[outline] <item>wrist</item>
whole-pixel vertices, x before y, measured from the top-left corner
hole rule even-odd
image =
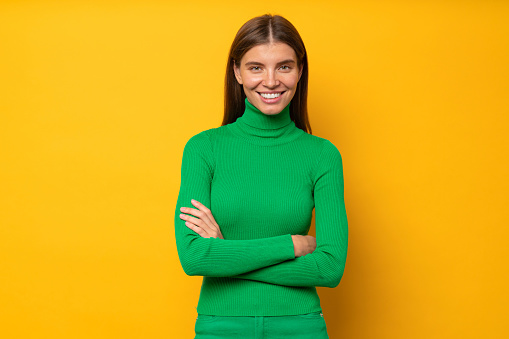
[[[294,254],[295,258],[299,256],[300,246],[300,244],[299,235],[292,235],[292,239],[294,248]]]

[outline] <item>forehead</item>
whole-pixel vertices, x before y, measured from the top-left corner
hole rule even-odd
[[[242,58],[241,63],[243,64],[252,61],[263,63],[276,63],[283,60],[293,59],[295,62],[297,61],[296,54],[292,47],[291,47],[285,43],[279,42],[271,43],[257,45],[253,47],[246,52]]]

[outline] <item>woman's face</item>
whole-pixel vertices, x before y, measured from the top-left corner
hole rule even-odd
[[[296,91],[297,85],[302,73],[302,66],[298,69],[295,51],[289,45],[279,42],[256,45],[248,50],[241,59],[239,69],[234,63],[234,70],[237,81],[242,85],[248,101],[265,114],[277,114],[283,110],[292,99]]]

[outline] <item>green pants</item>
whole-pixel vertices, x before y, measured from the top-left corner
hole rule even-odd
[[[329,339],[324,318],[321,311],[311,313],[288,316],[218,316],[198,314],[195,325],[195,331],[196,335],[194,339],[226,339],[230,338],[253,339]]]

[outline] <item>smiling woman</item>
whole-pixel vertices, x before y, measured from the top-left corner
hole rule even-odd
[[[291,101],[295,93],[298,82],[302,74],[303,65],[297,66],[297,58],[294,50],[288,44],[277,42],[270,42],[270,43],[258,45],[247,51],[239,62],[234,62],[234,69],[236,78],[239,84],[243,86],[244,93],[252,104],[265,114],[276,114],[282,111]]]
[[[340,283],[345,267],[348,243],[348,230],[344,197],[342,159],[339,150],[329,140],[312,135],[307,114],[307,54],[300,35],[289,21],[278,15],[264,15],[249,20],[237,32],[229,53],[225,81],[225,107],[222,125],[196,134],[187,141],[182,155],[181,182],[175,213],[175,235],[179,259],[186,274],[203,278],[197,309],[198,313],[195,326],[196,339],[253,337],[260,338],[329,338],[316,286],[334,288]],[[316,238],[308,235],[314,207],[316,223]]]

